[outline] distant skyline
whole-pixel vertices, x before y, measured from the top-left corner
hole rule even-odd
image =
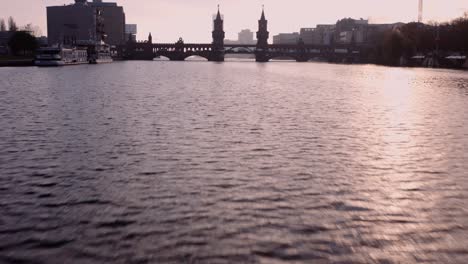
[[[179,0],[109,0],[108,2],[115,2],[124,7],[127,23],[138,25],[138,39],[145,39],[150,31],[154,41],[169,42],[174,42],[181,36],[187,41],[194,42],[211,42],[212,16],[216,11],[216,7],[219,3],[225,19],[226,39],[236,39],[238,31],[245,29],[257,30],[257,21],[260,15],[262,5],[264,3],[271,36],[278,33],[297,32],[302,27],[313,27],[317,24],[333,24],[339,19],[347,17],[369,19],[371,23],[409,22],[417,20],[418,0],[328,0],[324,1],[310,0],[297,0],[285,1],[263,0],[199,0],[195,1]],[[46,6],[70,4],[75,0],[17,0],[3,3],[0,12],[0,18],[6,19],[12,15],[20,26],[30,23],[40,27],[44,35],[47,35],[46,12]],[[468,0],[424,0],[424,21],[435,21],[444,22],[461,16],[468,11]]]

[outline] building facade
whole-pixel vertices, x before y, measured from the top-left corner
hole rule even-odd
[[[93,2],[89,2],[88,5],[102,11],[103,25],[103,29],[107,36],[106,43],[113,45],[120,45],[126,42],[125,28],[126,22],[125,15],[123,7],[117,5],[117,3],[105,2],[101,0],[93,0]]]
[[[333,42],[334,44],[334,39],[335,25],[325,24],[320,24],[316,26],[316,31],[319,36],[321,45],[331,45]]]
[[[119,45],[125,43],[125,16],[123,8],[114,3],[101,2],[103,0],[93,0],[93,2],[88,2],[85,0],[75,0],[75,4],[60,6],[53,6],[47,7],[47,17],[48,39],[49,45],[60,44],[67,44],[79,41],[99,41],[101,37],[97,29],[98,24],[97,17],[98,11],[102,20],[103,26],[103,30],[106,36],[105,41],[111,45]]]
[[[368,20],[360,19],[359,20],[350,18],[346,18],[341,20],[336,23],[335,38],[337,43],[348,44],[352,43],[357,44],[364,44],[367,40]]]
[[[304,43],[304,44],[311,45],[318,45],[322,42],[320,33],[315,29],[317,28],[301,28],[300,31],[300,37]]]
[[[293,32],[295,33],[281,33],[277,35],[273,36],[273,44],[297,44],[300,38],[300,34],[297,32]]]

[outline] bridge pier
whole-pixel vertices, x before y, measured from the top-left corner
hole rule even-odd
[[[298,56],[296,59],[297,62],[306,62],[310,59],[306,56]]]
[[[224,62],[225,60],[225,55],[223,51],[212,51],[208,59],[208,61],[215,62]]]
[[[268,62],[270,58],[269,58],[268,54],[264,51],[263,50],[259,50],[255,52],[255,54],[256,62],[263,63]]]

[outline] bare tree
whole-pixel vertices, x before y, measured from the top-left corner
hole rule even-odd
[[[30,23],[28,23],[22,30],[26,31],[32,34],[33,32],[33,25]]]
[[[22,30],[28,32],[34,36],[36,37],[40,37],[42,35],[42,31],[40,27],[38,26],[33,25],[32,23],[28,23]]]
[[[2,32],[6,31],[6,24],[4,19],[0,19],[0,32]]]
[[[32,29],[34,30],[32,32],[35,37],[40,37],[44,34],[43,33],[40,27],[35,25],[35,27],[34,25]]]
[[[8,20],[9,30],[10,31],[17,31],[18,29],[17,25],[13,18],[13,17],[10,16]]]

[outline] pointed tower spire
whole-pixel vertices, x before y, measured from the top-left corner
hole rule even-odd
[[[224,61],[224,41],[225,37],[224,26],[224,22],[220,12],[219,4],[218,6],[218,11],[216,17],[213,22],[213,27],[212,36],[213,40],[212,44],[212,48],[209,60],[212,61]]]
[[[217,8],[218,6],[218,10],[216,20],[222,20],[222,18],[220,12],[220,5],[218,4]]]
[[[258,21],[257,42],[257,47],[267,48],[268,46],[269,33],[268,30],[268,22],[266,19],[264,10],[264,6],[262,4],[262,12],[260,20]]]
[[[148,43],[152,43],[152,36],[151,31],[148,36]]]
[[[215,19],[213,22],[213,30],[212,34],[213,40],[213,44],[216,48],[221,49],[224,47],[224,40],[225,36],[224,27],[224,22],[220,12],[219,5],[218,6],[218,11]]]
[[[262,5],[262,11],[261,20],[266,20],[264,10],[264,5]]]

